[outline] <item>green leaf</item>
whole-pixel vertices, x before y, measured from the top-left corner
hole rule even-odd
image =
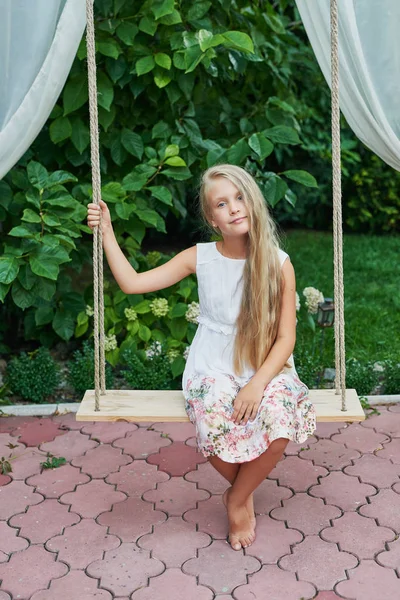
[[[52,307],[50,306],[41,306],[36,310],[35,315],[35,322],[38,327],[42,326],[49,323],[53,320],[54,316],[54,312]]]
[[[142,341],[147,342],[150,340],[151,336],[151,330],[145,325],[141,323],[139,323],[139,329],[138,333],[139,337]]]
[[[23,310],[33,305],[35,301],[36,297],[35,293],[31,290],[24,289],[18,280],[15,280],[12,286],[11,294],[14,301],[17,306]]]
[[[171,82],[171,78],[169,74],[167,72],[159,70],[154,70],[154,83],[155,83],[157,87],[161,89],[165,87]]]
[[[264,188],[264,192],[268,203],[273,207],[284,197],[288,189],[287,183],[279,177],[274,175],[265,183]]]
[[[168,138],[172,132],[170,127],[167,123],[163,121],[159,121],[152,129],[152,139],[159,138]]]
[[[185,167],[187,166],[186,163],[181,157],[177,156],[175,156],[168,158],[165,162],[165,164],[176,167]]]
[[[98,75],[97,84],[98,82],[98,105],[109,111],[113,101],[114,95],[114,90],[113,85],[111,81],[104,72],[100,71]]]
[[[148,188],[151,192],[153,196],[162,202],[170,206],[173,206],[172,197],[171,193],[166,187],[162,186],[152,186]]]
[[[41,223],[41,219],[39,215],[29,208],[24,210],[21,220],[24,221],[31,223]]]
[[[137,209],[136,208],[135,213],[139,218],[140,220],[153,226],[156,227],[158,222],[159,216],[157,212],[151,209]]]
[[[141,160],[143,155],[144,149],[143,141],[140,135],[126,128],[124,128],[121,135],[121,140],[122,144],[127,151],[134,156]]]
[[[56,312],[52,322],[53,330],[65,341],[69,341],[73,335],[75,328],[75,320],[73,315],[62,309],[58,309]]]
[[[212,32],[205,29],[201,29],[197,32],[197,36],[201,50],[205,52],[210,48],[221,44],[225,41],[222,35],[218,35],[214,36]]]
[[[134,305],[135,311],[139,314],[146,314],[151,312],[150,304],[150,300],[143,300],[138,303],[139,304]]]
[[[273,144],[261,133],[255,133],[249,138],[248,143],[251,149],[254,150],[259,157],[261,161],[271,154],[274,148]]]
[[[90,142],[90,136],[89,129],[80,117],[73,120],[73,124],[71,138],[72,143],[80,154],[87,148]]]
[[[318,184],[315,178],[309,173],[305,171],[301,170],[289,170],[280,174],[287,176],[286,177],[307,187],[312,187],[317,188]]]
[[[162,17],[158,20],[158,23],[171,26],[182,22],[182,19],[180,14],[175,8],[171,13]]]
[[[37,281],[37,277],[33,274],[28,264],[26,263],[21,266],[18,276],[18,280],[21,284],[26,290],[31,290]]]
[[[35,233],[31,231],[22,226],[16,226],[7,234],[14,237],[27,238],[31,238],[35,237]]]
[[[34,286],[34,290],[37,295],[41,298],[47,301],[51,301],[55,294],[56,290],[56,286],[55,282],[49,279],[39,278],[36,282]]]
[[[249,156],[251,152],[248,144],[246,140],[242,138],[228,149],[227,156],[228,162],[237,165],[241,165],[247,156]]]
[[[189,21],[198,20],[202,18],[208,11],[212,3],[209,1],[200,1],[196,0],[191,7],[188,12],[187,17]]]
[[[114,367],[118,364],[120,352],[120,348],[115,348],[115,349],[105,352],[105,356],[107,361],[108,362]]]
[[[126,197],[126,193],[124,189],[120,183],[116,182],[111,182],[101,187],[101,196],[104,201],[114,203],[123,201]]]
[[[50,125],[49,130],[50,138],[53,143],[58,143],[70,137],[72,132],[71,124],[69,118],[61,116],[53,121]]]
[[[229,31],[221,34],[224,40],[223,44],[227,47],[236,49],[240,51],[254,53],[254,47],[252,39],[245,33],[237,31]]]
[[[154,19],[147,16],[143,16],[145,17],[142,17],[139,23],[139,30],[152,36],[154,35],[157,29],[158,24],[156,23]]]
[[[136,25],[127,21],[123,21],[118,27],[116,31],[118,37],[128,46],[132,46],[135,38],[139,30]]]
[[[15,280],[18,274],[19,270],[19,264],[17,259],[13,256],[6,256],[0,256],[0,283],[8,284]]]
[[[172,62],[170,56],[164,53],[159,52],[161,53],[156,53],[154,57],[156,64],[168,70],[171,68]]]
[[[51,215],[45,214],[43,214],[43,218],[42,216],[44,222],[47,226],[52,227],[61,225],[60,221]]]
[[[124,220],[129,220],[130,217],[132,213],[135,209],[135,206],[131,204],[123,203],[120,202],[116,204],[116,212],[118,216],[119,217]]]
[[[172,318],[181,317],[185,316],[186,313],[188,309],[188,307],[186,304],[177,302],[170,310],[168,315]]]
[[[175,144],[171,144],[166,147],[164,154],[164,159],[176,156],[179,154],[179,146]]]
[[[114,105],[112,104],[109,111],[107,111],[101,107],[99,107],[99,122],[102,127],[103,127],[104,131],[107,131],[110,126],[113,122],[116,116],[116,109]]]
[[[146,185],[148,178],[146,174],[140,175],[134,172],[127,174],[123,179],[122,184],[123,188],[127,191],[138,191],[142,189]]]
[[[30,256],[29,261],[32,271],[37,275],[53,280],[57,280],[60,264],[71,261],[65,248],[59,246],[55,248],[47,246],[41,246]]]
[[[161,170],[161,174],[167,177],[171,177],[173,179],[181,181],[189,179],[192,177],[192,173],[190,171],[187,167],[176,167],[178,168],[167,169]]]
[[[57,170],[50,175],[46,184],[46,189],[50,188],[55,185],[62,185],[69,182],[76,182],[79,180],[75,176],[70,173],[66,171],[61,170]]]
[[[88,84],[87,77],[81,73],[80,75],[68,79],[63,92],[64,116],[78,109],[86,103],[88,99]]]
[[[205,55],[202,51],[199,45],[193,45],[185,50],[184,56],[185,58],[186,74],[193,71],[197,66]]]
[[[122,51],[115,39],[110,37],[106,40],[100,40],[96,41],[96,49],[102,54],[109,57],[116,59],[118,58]]]
[[[155,66],[155,62],[153,56],[148,56],[141,58],[137,61],[135,66],[136,72],[136,73],[138,77],[147,73],[153,70]]]
[[[28,178],[30,182],[33,186],[39,190],[44,189],[48,179],[48,172],[46,168],[38,162],[34,161],[30,161],[27,166],[27,172]]]
[[[6,285],[2,283],[0,283],[0,301],[3,302],[4,302],[5,298],[7,295],[11,287],[11,283]]]
[[[68,292],[63,294],[62,299],[62,305],[65,310],[75,315],[75,316],[86,309],[86,304],[83,297],[81,293],[75,292]]]
[[[178,340],[182,341],[186,335],[188,327],[188,323],[185,317],[181,317],[179,318],[175,318],[171,320],[168,324],[170,330],[173,337]]]
[[[181,356],[179,356],[175,358],[171,364],[171,371],[174,377],[177,377],[181,375],[184,371],[186,363],[185,359]]]
[[[174,6],[175,0],[157,0],[151,5],[151,10],[154,15],[154,18],[157,20],[167,15],[171,14],[174,10]]]
[[[297,131],[293,128],[281,125],[277,125],[277,126],[267,129],[262,132],[268,139],[275,143],[291,144],[293,145],[301,143]]]

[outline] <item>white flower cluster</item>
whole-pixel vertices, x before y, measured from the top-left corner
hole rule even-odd
[[[94,315],[94,310],[92,306],[88,305],[86,305],[86,307],[85,311],[87,316],[90,317]]]
[[[162,344],[158,341],[154,341],[146,351],[146,356],[147,358],[151,358],[153,357],[161,354]]]
[[[183,353],[183,356],[185,360],[187,360],[190,349],[190,345],[186,347]]]
[[[138,318],[135,309],[132,307],[127,307],[129,308],[125,308],[124,313],[128,321],[134,321]]]
[[[109,351],[114,350],[117,348],[117,340],[115,334],[110,334],[112,335],[106,335],[104,341],[104,343],[105,351]]]
[[[300,306],[301,306],[299,294],[296,291],[296,311],[299,311],[300,310]]]
[[[305,304],[310,314],[316,314],[318,311],[318,303],[324,301],[324,297],[322,293],[317,289],[313,287],[306,287],[303,291],[303,295],[305,296],[306,300]]]
[[[146,258],[150,267],[155,267],[161,257],[161,253],[157,251],[151,251],[146,254]]]
[[[150,308],[153,314],[158,317],[166,316],[168,314],[169,310],[168,300],[164,298],[156,298],[150,302]]]
[[[200,310],[200,306],[198,302],[191,302],[188,306],[188,308],[185,315],[186,320],[190,322],[197,323],[197,317],[199,316]]]
[[[172,363],[180,354],[179,350],[175,348],[171,348],[166,353],[170,363]]]

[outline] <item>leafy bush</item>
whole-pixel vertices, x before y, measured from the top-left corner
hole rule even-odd
[[[319,357],[315,357],[311,352],[304,348],[297,346],[293,355],[295,363],[296,370],[301,381],[310,389],[320,387],[321,383],[320,380],[322,377],[323,366],[320,361]]]
[[[356,359],[351,357],[346,360],[346,388],[356,390],[358,395],[369,395],[375,388],[379,381],[379,373],[374,370],[374,363],[372,362],[361,363]]]
[[[13,393],[20,396],[26,400],[30,400],[36,403],[43,403],[49,395],[53,394],[60,382],[60,371],[58,366],[52,357],[48,349],[41,347],[38,350],[28,353],[23,352],[19,357],[13,357],[7,366],[6,376],[7,382]]]
[[[384,385],[383,394],[400,394],[400,360],[388,360],[383,361],[384,371]]]
[[[73,354],[73,360],[68,363],[68,380],[78,394],[83,395],[87,389],[94,389],[94,349],[87,339],[83,344],[82,350],[76,350]],[[106,377],[106,386],[109,390],[113,387],[114,377],[112,369],[110,365],[106,363],[105,373]]]
[[[173,378],[170,360],[165,352],[163,348],[160,354],[155,354],[150,357],[146,357],[146,353],[142,350],[135,353],[131,350],[124,351],[124,358],[127,362],[128,368],[122,372],[128,384],[132,389],[147,390],[165,390],[174,389],[173,384]]]

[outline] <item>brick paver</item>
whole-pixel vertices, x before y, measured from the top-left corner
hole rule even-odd
[[[400,596],[400,406],[385,407],[362,423],[318,423],[316,433],[303,444],[289,443],[281,460],[253,494],[257,517],[256,538],[251,547],[235,552],[227,542],[228,519],[221,495],[229,484],[197,449],[194,426],[190,423],[77,422],[74,414],[45,417],[0,417],[0,454],[17,456],[8,475],[0,475],[0,600],[170,600],[252,600],[257,597],[272,600],[391,600]],[[47,452],[66,459],[67,463],[55,469],[42,468]]]

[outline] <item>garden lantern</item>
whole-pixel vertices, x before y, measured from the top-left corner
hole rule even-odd
[[[335,306],[332,298],[324,298],[324,301],[318,304],[317,321],[318,325],[323,328],[332,326],[334,322]]]

